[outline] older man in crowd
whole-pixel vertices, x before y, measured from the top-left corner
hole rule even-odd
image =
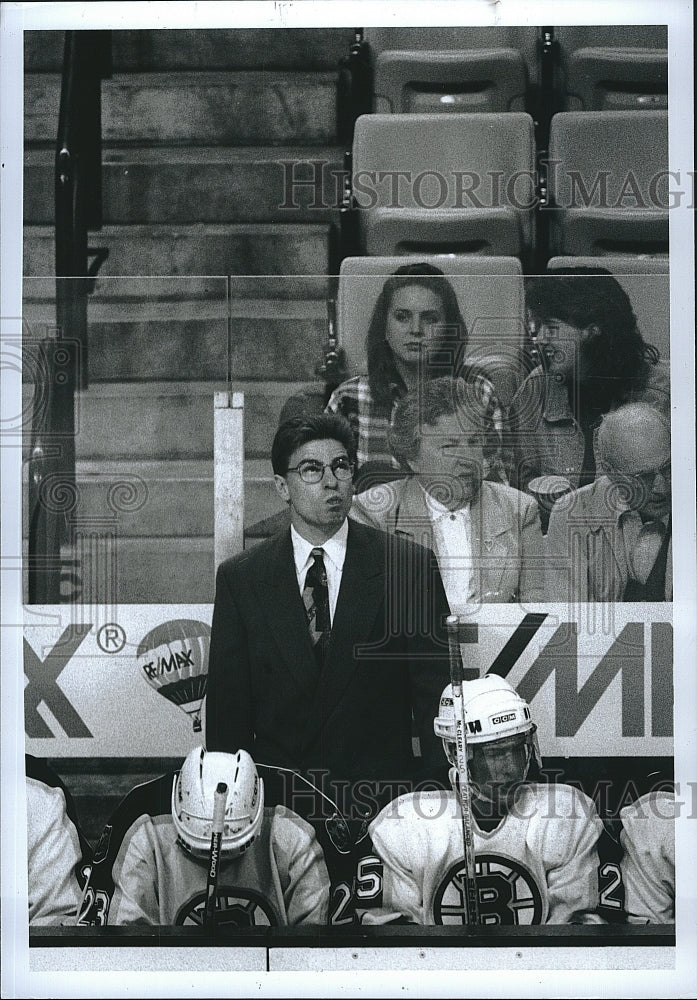
[[[552,512],[546,541],[549,592],[576,603],[587,601],[672,601],[672,580],[670,426],[668,419],[649,403],[638,402],[625,405],[606,415],[599,428],[598,443],[604,473],[593,483],[568,494],[558,501]]]

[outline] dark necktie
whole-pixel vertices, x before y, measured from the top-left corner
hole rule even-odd
[[[656,557],[652,561],[650,552],[646,560],[641,559],[641,552],[638,559],[635,550],[633,563],[644,563],[642,572],[631,575],[627,583],[623,597],[623,601],[633,602],[644,601],[652,601],[657,602],[666,600],[665,590],[668,552],[672,533],[670,516],[665,527],[659,522],[657,529],[662,535],[662,541]]]
[[[326,570],[324,563],[324,553],[322,548],[314,548],[311,553],[313,561],[308,570],[306,575],[303,593],[303,600],[305,605],[310,638],[320,670],[324,664],[329,641],[330,629],[329,599]]]

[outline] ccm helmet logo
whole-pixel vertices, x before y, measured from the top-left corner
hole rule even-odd
[[[513,721],[516,717],[516,713],[512,712],[501,716],[496,716],[492,718],[492,724],[497,725],[505,723],[509,721]]]

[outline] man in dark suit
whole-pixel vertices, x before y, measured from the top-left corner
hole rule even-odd
[[[346,519],[352,503],[355,445],[351,427],[341,416],[322,414],[292,419],[279,426],[271,450],[276,489],[289,506],[291,527],[219,565],[211,637],[206,712],[206,748],[231,752],[243,747],[260,763],[295,769],[326,789],[344,814],[369,815],[405,787],[426,776],[444,781],[441,746],[432,729],[440,694],[449,677],[444,621],[449,611],[434,555],[423,547]],[[317,808],[303,783],[284,781],[262,769],[268,800],[282,801],[304,815]],[[310,572],[319,548],[324,565],[319,579],[327,586],[306,600]],[[419,738],[421,757],[413,756],[412,713]]]

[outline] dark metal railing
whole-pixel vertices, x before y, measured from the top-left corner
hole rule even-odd
[[[60,602],[61,547],[68,537],[70,515],[76,504],[75,475],[75,391],[87,387],[87,298],[94,285],[94,277],[107,252],[89,250],[88,231],[102,228],[101,147],[101,79],[111,74],[111,33],[107,31],[67,31],[65,37],[60,106],[55,159],[56,330],[33,346],[39,355],[35,370],[41,371],[41,383],[34,386],[29,473],[28,603],[50,604]]]

